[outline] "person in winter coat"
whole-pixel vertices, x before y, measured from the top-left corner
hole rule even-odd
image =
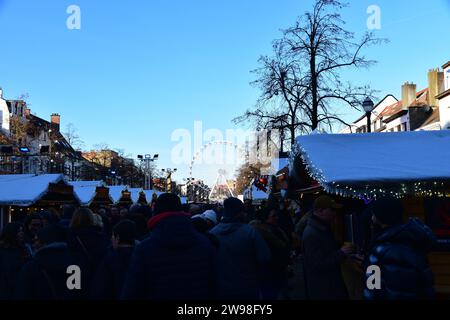
[[[70,251],[78,263],[83,274],[82,281],[82,292],[86,298],[92,285],[92,279],[100,263],[105,255],[110,244],[109,240],[99,227],[94,225],[94,217],[92,211],[87,208],[80,208],[74,213],[67,236],[67,243]]]
[[[341,266],[352,250],[351,246],[345,245],[340,249],[334,237],[331,226],[335,219],[336,210],[343,207],[327,196],[319,196],[314,203],[314,211],[307,224],[302,237],[302,247],[303,259],[307,298],[314,300],[339,300],[348,299],[347,289],[344,282],[341,271]]]
[[[95,299],[119,299],[121,294],[131,258],[133,252],[135,247],[136,233],[136,224],[130,220],[124,219],[112,228],[112,246],[105,257],[97,270],[93,283],[91,297]]]
[[[264,240],[254,228],[243,222],[245,218],[244,213],[244,205],[238,198],[229,198],[224,201],[224,215],[221,222],[209,232],[218,237],[219,243],[219,294],[222,299],[261,299],[261,283],[262,267],[270,261],[270,251]]]
[[[412,218],[406,224],[402,224],[403,208],[399,199],[385,198],[376,201],[373,205],[373,221],[377,229],[377,235],[372,245],[365,267],[372,265],[380,268],[381,287],[370,289],[366,287],[364,294],[365,299],[372,300],[379,300],[383,299],[390,300],[429,299],[434,298],[433,273],[427,260],[427,255],[436,243],[436,239],[430,228],[425,225],[417,218]],[[370,277],[372,273],[367,273],[366,278]]]
[[[183,212],[180,199],[177,195],[165,193],[159,196],[155,205],[155,215],[149,220],[148,225],[150,232],[148,237],[136,246],[130,263],[121,298],[126,299],[156,299],[160,300],[209,299],[216,297],[217,283],[216,279],[217,273],[217,263],[216,250],[208,239],[203,235],[197,232],[192,225],[190,215]]]
[[[270,249],[271,254],[271,258],[269,262],[265,267],[262,290],[263,298],[271,300],[277,299],[282,289],[287,286],[287,269],[290,258],[290,248],[291,248],[288,237],[284,231],[278,226],[279,212],[275,209],[266,209],[261,212],[260,215],[261,220],[254,220],[249,224],[256,229],[264,239]]]
[[[37,232],[43,227],[43,220],[41,215],[37,213],[34,213],[29,215],[25,218],[24,227],[24,240],[26,245],[33,251],[34,244],[37,236]]]
[[[22,269],[18,277],[17,285],[15,289],[14,298],[21,300],[50,300],[75,299],[80,297],[79,290],[70,290],[67,285],[67,281],[70,274],[67,273],[68,267],[76,264],[75,260],[70,253],[67,245],[65,242],[65,231],[62,226],[50,225],[39,230],[37,237],[38,249],[33,257]]]
[[[8,300],[13,298],[14,290],[16,285],[19,272],[24,264],[31,258],[31,251],[25,246],[24,239],[24,231],[22,225],[17,222],[13,222],[6,225],[3,229],[0,238],[0,300]]]

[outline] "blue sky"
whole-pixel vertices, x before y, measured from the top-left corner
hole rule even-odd
[[[7,99],[17,98],[21,93],[29,93],[32,112],[46,119],[55,111],[61,114],[63,128],[70,122],[75,124],[87,147],[104,141],[114,148],[122,148],[134,155],[141,153],[160,153],[159,167],[174,167],[170,160],[170,152],[175,143],[170,140],[172,131],[181,127],[192,131],[194,120],[202,120],[204,129],[215,128],[223,130],[235,127],[230,120],[255,103],[259,92],[248,84],[254,79],[249,70],[255,69],[259,55],[270,53],[271,41],[280,35],[279,29],[290,26],[312,3],[308,0],[175,0],[134,0],[126,1],[86,0],[56,1],[0,0],[0,38],[3,46],[0,55],[0,84]],[[429,68],[437,67],[450,60],[450,0],[413,1],[354,0],[343,13],[348,29],[359,34],[366,31],[367,7],[373,3],[381,7],[382,29],[376,32],[378,36],[389,38],[390,43],[366,52],[367,56],[380,62],[370,70],[346,75],[346,80],[371,84],[383,96],[389,92],[399,96],[401,84],[406,81],[416,82],[419,90],[427,86],[426,74]],[[81,30],[66,29],[67,7],[73,3],[81,8]],[[204,168],[196,174],[205,176],[209,182],[215,177],[216,168]],[[179,166],[180,172],[175,178],[181,179],[187,175],[187,166]],[[356,113],[349,113],[347,120],[360,115]]]

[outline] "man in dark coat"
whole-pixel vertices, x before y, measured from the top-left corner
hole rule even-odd
[[[70,299],[79,298],[79,290],[74,289],[70,290],[67,285],[67,281],[70,274],[67,274],[68,267],[76,264],[75,260],[70,254],[67,245],[64,241],[65,237],[64,229],[60,226],[52,225],[39,230],[37,235],[39,248],[30,262],[24,265],[19,275],[14,297],[16,299],[36,300],[63,299]]]
[[[132,220],[124,219],[112,228],[112,246],[100,265],[94,278],[93,283],[91,297],[95,299],[106,299],[110,300],[119,298],[122,292],[123,286],[133,251],[135,247],[136,233],[136,225]]]
[[[378,266],[380,270],[380,289],[365,287],[364,296],[368,300],[387,299],[391,300],[422,299],[429,299],[434,298],[433,279],[433,273],[427,260],[427,254],[436,243],[436,239],[431,230],[418,219],[413,217],[407,224],[402,224],[403,209],[400,200],[389,198],[377,200],[373,205],[373,221],[378,233],[374,241],[366,262],[366,271],[368,266]],[[368,278],[373,274],[369,273],[365,275]]]
[[[224,201],[224,215],[221,222],[209,232],[218,237],[219,243],[219,293],[221,298],[226,299],[261,299],[261,285],[262,267],[270,261],[270,250],[262,237],[254,228],[245,223],[244,207],[243,202],[236,198],[229,198]]]
[[[197,232],[192,225],[190,215],[183,212],[179,197],[173,194],[163,194],[158,197],[155,206],[155,216],[149,220],[148,226],[150,230],[149,236],[136,247],[131,259],[122,294],[122,299],[159,299],[163,300],[202,299],[210,299],[215,297],[216,292],[217,262],[215,249],[209,240],[203,235]]]
[[[308,221],[307,225],[303,233],[302,242],[302,248],[304,260],[304,269],[307,295],[309,299],[318,300],[337,300],[348,299],[347,290],[341,272],[341,265],[347,257],[351,250],[350,246],[339,247],[332,232],[331,225],[335,221],[336,210],[343,206],[338,204],[334,200],[327,196],[321,196],[314,202],[314,212]]]

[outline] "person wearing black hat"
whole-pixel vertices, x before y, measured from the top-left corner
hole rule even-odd
[[[216,251],[208,238],[195,230],[191,222],[190,215],[182,211],[181,201],[177,195],[167,193],[159,196],[155,204],[155,215],[149,220],[147,225],[150,230],[149,237],[136,246],[132,256],[122,292],[121,299],[151,299],[155,300],[210,299],[216,297],[217,281],[217,264]]]
[[[19,275],[17,284],[14,295],[14,299],[25,300],[48,300],[75,299],[80,298],[80,290],[69,290],[67,283],[68,276],[67,271],[68,266],[76,265],[75,258],[71,255],[65,240],[65,231],[63,227],[56,225],[50,225],[39,230],[37,234],[37,250],[31,261],[24,265]]]
[[[343,207],[331,198],[327,196],[320,196],[315,200],[313,212],[302,235],[302,245],[304,273],[305,275],[306,294],[309,299],[318,300],[339,300],[348,299],[348,295],[341,271],[341,265],[347,257],[351,250],[350,246],[346,245],[340,248],[332,232],[331,226],[335,219],[337,210]]]
[[[380,288],[366,286],[364,293],[364,298],[370,300],[387,299],[391,300],[406,299],[430,299],[434,297],[433,280],[433,273],[427,260],[427,255],[435,244],[436,239],[430,228],[425,225],[417,218],[411,218],[407,223],[403,225],[403,209],[401,201],[395,198],[383,198],[374,202],[372,208],[372,220],[377,231],[376,236],[368,255],[365,265],[366,269],[370,266],[377,266],[380,270]],[[366,281],[373,275],[369,271],[366,275]]]
[[[222,299],[261,299],[261,278],[263,265],[269,262],[270,258],[270,250],[264,240],[254,228],[245,223],[244,205],[241,200],[234,198],[229,198],[224,201],[224,208],[223,217],[220,223],[209,232],[218,237],[219,243],[219,294]]]

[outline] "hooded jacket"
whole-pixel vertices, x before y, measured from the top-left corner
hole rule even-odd
[[[270,251],[264,240],[252,226],[238,222],[233,222],[229,223],[221,223],[209,231],[219,239],[219,293],[221,298],[228,299],[260,299],[261,275],[262,267],[270,261]]]
[[[375,265],[379,267],[381,272],[381,289],[375,289],[371,290],[366,288],[364,292],[364,297],[369,300],[380,299],[398,300],[401,299],[429,299],[434,297],[433,281],[433,274],[426,257],[436,243],[436,239],[430,228],[425,225],[417,218],[413,218],[406,224],[393,226],[383,230],[373,243],[370,253],[366,262],[366,268],[371,265]],[[372,274],[366,274],[367,279]]]
[[[151,218],[148,225],[151,229],[148,238],[137,245],[133,253],[121,297],[123,299],[150,299],[163,300],[210,299],[216,296],[216,281],[217,269],[216,252],[210,241],[203,235],[199,233],[193,228],[190,218],[183,212],[163,213]]]

